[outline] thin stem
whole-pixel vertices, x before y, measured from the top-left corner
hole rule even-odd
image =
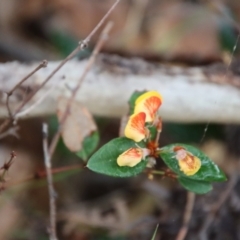
[[[8,161],[4,163],[2,167],[1,166],[0,170],[2,170],[2,173],[0,175],[0,181],[1,185],[0,188],[1,192],[4,188],[5,182],[6,182],[5,180],[5,176],[9,169],[13,163],[13,161],[16,156],[16,155],[14,151],[12,151],[10,155],[10,157]]]
[[[45,80],[41,83],[37,89],[30,94],[28,96],[17,109],[15,115],[14,113],[14,117],[33,97],[41,88],[46,85],[46,84],[55,74],[57,72],[71,59],[80,51],[86,48],[88,44],[92,37],[96,32],[103,24],[106,20],[107,18],[110,14],[115,8],[120,1],[121,0],[117,0],[113,5],[103,17],[97,25],[91,32],[84,40],[79,42],[78,46],[59,64]]]
[[[204,221],[204,222],[199,232],[199,239],[207,239],[207,234],[209,227],[213,224],[216,219],[217,214],[221,208],[226,202],[233,190],[237,183],[239,179],[239,162],[237,163],[236,169],[231,175],[229,180],[227,188],[222,192],[221,192],[216,201],[211,205],[213,206],[208,209],[211,209]]]
[[[14,118],[18,112],[19,113],[24,106],[33,98],[38,91],[46,85],[46,84],[55,74],[57,72],[73,57],[81,50],[83,49],[82,46],[83,45],[77,45],[79,46],[65,58],[50,74],[33,92],[28,95],[24,101],[20,104],[15,113],[13,116]]]
[[[69,109],[76,96],[79,89],[80,89],[81,85],[87,74],[91,68],[95,61],[96,57],[106,40],[107,40],[109,31],[110,31],[113,25],[112,21],[111,23],[110,21],[106,26],[102,32],[96,45],[89,59],[82,75],[78,82],[77,86],[73,89],[71,97],[69,99],[62,117],[59,122],[59,126],[58,130],[54,136],[50,145],[49,150],[49,155],[52,156],[55,149],[58,141],[61,135],[61,126],[63,125],[67,118],[69,111]]]
[[[35,101],[37,102],[35,102],[27,108],[26,108],[15,115],[15,118],[18,119],[21,117],[26,115],[40,104],[50,93],[54,88],[54,83],[40,98]]]
[[[46,171],[41,171],[24,178],[24,179],[9,183],[8,185],[7,183],[7,189],[11,187],[16,186],[23,183],[33,180],[36,180],[41,179],[46,177]],[[74,164],[74,165],[59,167],[60,168],[51,169],[51,172],[52,174],[56,174],[69,171],[71,170],[78,169],[78,168],[81,169],[84,167],[83,164]]]
[[[9,118],[5,119],[5,120],[0,126],[0,133],[1,133],[9,126],[11,122],[11,118]]]
[[[17,130],[20,128],[17,126],[13,126],[15,127],[10,128],[6,131],[1,134],[0,135],[0,140],[10,135],[15,136],[17,139],[19,137],[17,133]]]
[[[47,176],[48,187],[49,193],[50,213],[50,227],[49,232],[50,236],[50,240],[57,240],[56,227],[56,205],[55,200],[56,194],[53,185],[53,181],[51,169],[51,161],[48,150],[48,127],[46,123],[44,123],[43,126],[42,130],[43,132],[43,144],[44,160]]]
[[[12,114],[10,108],[7,108],[11,115],[11,118],[6,119],[0,126],[0,133],[4,131],[11,123],[12,121],[22,109],[36,94],[41,88],[46,85],[46,84],[55,74],[57,72],[72,58],[80,51],[86,48],[88,44],[92,37],[103,24],[106,20],[107,18],[121,0],[116,0],[114,4],[112,6],[99,22],[97,25],[83,41],[80,41],[77,47],[63,60],[60,63],[50,74],[35,90],[36,91],[31,92],[15,111],[13,115],[13,112]]]
[[[157,134],[155,140],[155,146],[158,146],[159,145],[159,141],[162,130],[162,120],[159,116],[158,120],[156,128],[157,128]]]
[[[117,5],[121,0],[116,0],[116,1],[108,11],[103,17],[97,25],[87,37],[87,38],[82,42],[87,43],[91,40],[92,37],[103,24],[106,20],[110,14],[115,8]]]
[[[56,148],[56,147],[61,135],[61,125],[60,127],[59,125],[58,130],[55,134],[51,142],[49,149],[49,155],[52,156]]]
[[[48,67],[47,66],[48,63],[47,60],[43,60],[35,69],[26,76],[13,87],[7,94],[6,104],[8,111],[9,117],[12,118],[13,118],[13,116],[9,105],[9,101],[11,96],[15,90],[19,87],[29,78],[33,75],[39,70],[42,68]]]
[[[152,174],[161,175],[165,175],[165,172],[163,171],[156,170],[152,170],[151,172]]]
[[[183,219],[183,223],[181,228],[177,235],[176,240],[184,240],[187,234],[189,228],[189,224],[191,219],[192,214],[195,200],[195,194],[192,192],[187,192],[187,200],[184,213]]]

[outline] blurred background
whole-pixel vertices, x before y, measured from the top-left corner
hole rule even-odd
[[[57,210],[58,216],[57,227],[59,239],[80,240],[101,240],[150,239],[158,223],[158,231],[155,239],[175,239],[182,225],[186,202],[191,197],[176,181],[157,177],[150,181],[144,174],[130,179],[111,178],[93,173],[86,169],[81,170],[77,167],[54,175],[54,181],[57,194]],[[203,66],[223,62],[230,59],[239,34],[240,0],[235,0],[122,0],[109,18],[115,22],[109,40],[101,52],[128,57],[140,57],[152,62],[159,62],[189,66]],[[15,61],[28,62],[46,59],[50,61],[64,59],[77,45],[79,40],[84,39],[97,24],[114,2],[114,0],[0,0],[0,62]],[[214,190],[203,196],[196,196],[188,233],[186,239],[211,239],[221,240],[240,239],[240,183],[236,171],[240,155],[240,127],[231,125],[219,125],[209,122],[202,124],[185,124],[164,122],[161,138],[161,145],[178,142],[188,143],[199,147],[227,173],[229,179],[227,183],[214,184]],[[57,130],[58,126],[56,115],[43,118],[20,120],[18,138],[11,136],[1,140],[1,164],[7,160],[12,150],[16,152],[17,156],[5,179],[9,185],[0,195],[0,239],[19,240],[48,239],[47,227],[49,223],[49,201],[47,185],[44,179],[32,179],[44,171],[41,130],[43,121],[48,121],[52,137]],[[99,118],[95,117],[100,133],[100,146],[119,134],[120,119]],[[74,166],[82,161],[70,152],[60,140],[53,158],[53,168],[57,170],[65,166]],[[81,59],[88,57],[100,34],[95,34],[89,47],[77,56]],[[234,59],[238,57],[239,49],[237,45],[234,55]]]

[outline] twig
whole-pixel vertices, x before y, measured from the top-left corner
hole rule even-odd
[[[0,177],[1,187],[0,186],[0,191],[2,191],[4,189],[4,185],[6,181],[5,180],[5,176],[9,169],[13,163],[14,157],[15,159],[16,155],[14,151],[12,151],[10,155],[10,157],[8,161],[4,163],[2,167],[1,166],[0,170],[2,170]]]
[[[44,160],[47,176],[48,188],[49,192],[50,206],[50,229],[49,227],[50,240],[57,240],[56,229],[56,207],[55,200],[56,194],[53,186],[53,182],[51,168],[51,162],[50,157],[48,151],[48,127],[46,123],[43,123],[43,129],[42,127],[43,137],[43,144]]]
[[[47,60],[43,60],[35,69],[26,76],[19,82],[8,92],[7,93],[6,104],[8,111],[9,117],[11,118],[13,117],[9,104],[9,100],[14,91],[19,87],[29,78],[39,70],[42,68],[48,67],[47,66],[48,63]]]
[[[157,130],[157,134],[155,140],[155,146],[158,146],[159,145],[160,135],[162,131],[162,120],[160,116],[158,119],[158,121],[156,125]]]
[[[10,114],[12,115],[12,119],[7,119],[0,125],[0,133],[4,131],[8,126],[11,122],[11,120],[16,117],[16,116],[22,109],[35,95],[41,88],[46,85],[46,84],[55,74],[57,72],[72,58],[80,51],[86,48],[93,35],[96,33],[106,20],[110,14],[121,0],[116,0],[115,2],[105,15],[103,17],[97,25],[86,38],[82,41],[80,41],[77,47],[63,60],[60,63],[50,74],[33,92],[29,94],[23,102],[19,105],[14,114]]]
[[[102,25],[113,10],[120,1],[121,0],[117,0],[113,5],[103,17],[97,25],[91,32],[84,40],[79,42],[78,46],[59,64],[44,81],[40,84],[38,88],[30,94],[28,96],[17,109],[16,112],[16,114],[28,103],[39,90],[45,86],[48,81],[54,76],[56,72],[60,69],[72,58],[80,51],[86,48],[87,48],[88,44],[92,37]]]
[[[56,84],[54,84],[38,99],[37,100],[37,101],[32,104],[32,105],[25,109],[15,115],[15,119],[19,119],[20,117],[25,116],[35,108],[49,95],[52,90],[53,92],[54,87],[56,87]]]
[[[211,209],[211,210],[206,218],[202,227],[199,232],[199,239],[203,240],[208,239],[207,237],[207,233],[210,226],[211,226],[215,219],[216,215],[220,209],[226,201],[230,195],[239,178],[238,171],[232,174],[229,181],[228,186],[225,191],[223,191],[221,195],[219,197],[217,202],[215,202]]]
[[[106,26],[102,32],[94,49],[89,59],[82,75],[79,80],[77,85],[76,86],[72,91],[72,94],[68,101],[67,105],[66,106],[65,112],[64,112],[62,117],[59,122],[59,126],[58,130],[54,136],[50,145],[49,150],[49,155],[52,156],[55,149],[58,141],[60,137],[61,133],[61,127],[66,120],[69,112],[69,109],[76,96],[79,89],[80,89],[81,85],[87,74],[91,68],[95,60],[97,55],[105,42],[107,40],[109,31],[110,31],[113,25],[112,21],[111,23],[110,21]]]
[[[47,174],[46,175],[46,171],[38,171],[38,172],[22,179],[14,182],[9,182],[11,183],[7,184],[7,189],[18,185],[24,183],[25,183],[32,180],[37,180],[45,178]],[[54,174],[56,174],[69,171],[76,169],[83,169],[84,165],[82,164],[75,164],[73,165],[60,167],[53,169],[51,169],[51,173]]]
[[[91,39],[92,37],[103,24],[111,13],[115,8],[117,5],[121,0],[116,0],[116,1],[108,11],[103,17],[97,25],[87,37],[83,42],[83,43],[88,44],[88,43]]]
[[[10,128],[6,131],[4,133],[0,134],[0,140],[8,136],[8,135],[12,135],[16,137],[17,139],[19,137],[17,131],[19,128],[18,126],[13,126],[15,127]]]
[[[7,93],[6,104],[8,112],[9,118],[6,119],[0,126],[0,133],[2,133],[8,126],[14,118],[16,114],[17,113],[12,114],[12,113],[9,103],[10,98],[14,91],[20,86],[30,77],[34,74],[40,69],[47,66],[48,63],[47,60],[43,60],[34,70],[27,75],[19,82],[8,92]]]
[[[183,224],[176,238],[176,240],[184,240],[186,236],[188,231],[189,225],[191,218],[194,205],[195,199],[195,194],[191,192],[188,192],[187,195],[187,201],[183,218]]]

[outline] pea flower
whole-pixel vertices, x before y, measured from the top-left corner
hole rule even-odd
[[[119,156],[117,159],[117,164],[120,166],[126,166],[133,167],[137,165],[143,158],[144,160],[146,156],[150,154],[150,151],[148,149],[142,148],[131,148],[127,150],[120,155]]]
[[[126,137],[131,139],[135,141],[135,142],[139,142],[143,140],[146,136],[147,132],[147,130],[145,127],[146,114],[144,112],[141,112],[131,115],[125,128],[125,129],[124,133]]]
[[[178,161],[179,166],[181,171],[188,176],[190,176],[196,174],[201,167],[201,160],[197,157],[193,155],[189,152],[184,149],[185,148],[179,147],[175,147],[174,150],[176,152],[176,156],[175,156]]]
[[[131,139],[136,142],[139,142],[147,138],[150,134],[148,128],[144,127],[146,122],[154,122],[156,114],[158,109],[161,105],[162,101],[162,97],[158,92],[154,91],[149,91],[139,96],[135,102],[134,114],[130,116],[130,117],[124,131],[125,136]],[[151,153],[150,149],[134,148],[130,148],[120,155],[117,159],[117,164],[120,166],[126,166],[133,167],[139,163],[143,159]]]
[[[141,113],[139,112],[144,112],[146,115],[146,122],[153,122],[155,118],[157,112],[162,103],[162,97],[158,92],[154,91],[148,91],[137,98],[135,102],[134,114]]]

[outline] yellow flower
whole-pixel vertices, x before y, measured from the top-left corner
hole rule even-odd
[[[142,149],[138,148],[131,148],[129,149],[120,155],[117,159],[117,164],[120,166],[126,166],[133,167],[139,163],[142,159],[143,155],[143,153]]]
[[[135,141],[135,142],[139,142],[144,139],[146,135],[145,122],[146,118],[146,114],[144,112],[141,112],[134,114],[131,116],[130,117],[124,131],[126,137],[131,139]]]
[[[162,103],[162,97],[158,92],[154,91],[150,91],[143,94],[136,99],[135,104],[134,114],[136,114],[140,112],[144,112],[146,115],[146,122],[150,122],[154,121],[155,116],[158,110]]]
[[[117,164],[120,166],[126,166],[133,167],[137,165],[143,158],[144,160],[146,156],[150,154],[150,151],[148,149],[144,148],[131,148],[127,150],[120,155],[119,156],[117,159]]]
[[[197,157],[186,151],[184,148],[180,147],[177,147],[173,150],[176,152],[176,156],[175,156],[178,161],[179,166],[181,171],[188,176],[190,176],[196,174],[201,167],[201,160]]]

